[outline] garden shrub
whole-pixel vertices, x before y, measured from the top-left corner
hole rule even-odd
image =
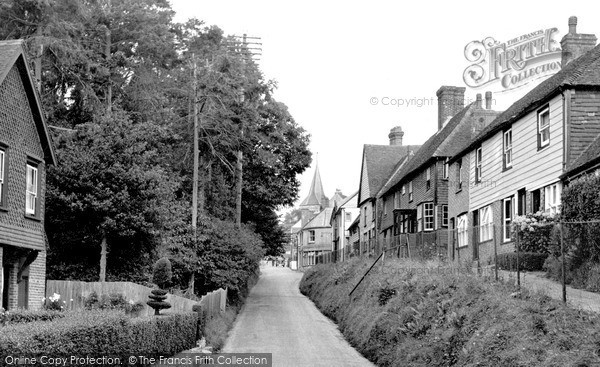
[[[544,263],[548,257],[547,253],[519,252],[519,268],[523,271],[540,271],[544,270]],[[517,255],[515,251],[510,253],[497,254],[498,267],[503,270],[516,271],[517,269]]]
[[[44,355],[119,356],[124,362],[129,355],[144,355],[148,356],[171,355],[193,347],[196,340],[197,313],[163,315],[159,317],[150,317],[130,318],[119,311],[112,310],[106,311],[95,310],[91,311],[69,313],[69,317],[56,319],[51,322],[43,322],[39,321],[5,326],[0,333],[0,361],[9,355],[25,355],[29,356]]]
[[[518,230],[519,246],[520,251],[524,252],[539,253],[550,253],[555,246],[554,245],[558,242],[558,238],[555,233],[555,215],[551,213],[541,212],[530,214],[523,216],[517,216],[513,222],[513,231]]]
[[[155,315],[159,315],[161,310],[170,308],[171,304],[165,301],[167,297],[166,295],[168,292],[166,289],[170,284],[172,276],[171,264],[168,258],[164,257],[157,261],[154,267],[153,282],[160,288],[151,290],[150,300],[146,303],[155,310]]]
[[[56,310],[35,310],[15,309],[17,310],[4,311],[5,316],[4,319],[5,323],[8,324],[24,323],[38,321],[51,321],[58,318],[62,318],[68,315],[67,313]]]

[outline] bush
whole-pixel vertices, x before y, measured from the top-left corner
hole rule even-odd
[[[61,300],[61,298],[60,294],[55,293],[51,296],[43,299],[43,308],[47,310],[52,310],[61,311],[65,309],[66,304],[64,300]]]
[[[172,355],[195,346],[197,313],[163,315],[162,317],[150,317],[130,318],[118,311],[101,311],[97,310],[70,313],[68,317],[56,319],[51,322],[43,322],[39,321],[5,326],[0,334],[0,359],[4,360],[7,355],[21,355],[25,356],[46,355],[112,356],[121,357],[124,362],[129,355],[143,355],[147,356]]]
[[[555,215],[550,213],[540,212],[516,217],[512,224],[513,231],[518,230],[519,243],[519,247],[522,252],[544,253],[549,254],[558,240],[554,230],[555,226]]]
[[[162,257],[155,263],[153,273],[153,282],[161,289],[166,289],[170,284],[172,276],[171,263],[169,259],[165,257]]]
[[[544,268],[544,264],[549,254],[543,253],[519,252],[519,266],[520,270],[525,271],[542,271]],[[517,269],[517,254],[514,252],[510,253],[498,254],[497,259],[498,263],[498,267],[503,270],[516,271]]]
[[[95,291],[85,298],[84,303],[84,307],[89,310],[94,309],[99,309],[103,310],[108,309],[125,310],[126,306],[128,303],[124,295],[119,293],[114,293],[107,295],[103,295],[99,297]]]
[[[65,317],[67,313],[56,310],[33,310],[15,309],[17,310],[3,311],[0,310],[0,312],[5,316],[1,317],[5,324],[9,324],[24,323],[38,321],[51,321],[55,319]]]

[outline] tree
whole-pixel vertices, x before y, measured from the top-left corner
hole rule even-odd
[[[168,218],[169,205],[173,203],[174,192],[178,184],[177,179],[172,177],[158,164],[157,149],[148,142],[159,139],[163,131],[147,124],[132,124],[123,113],[114,113],[109,117],[102,117],[99,122],[80,125],[75,133],[65,133],[58,137],[57,154],[60,165],[49,168],[47,198],[47,232],[51,243],[59,246],[51,246],[49,252],[50,276],[57,279],[82,276],[88,279],[96,278],[92,269],[97,269],[99,246],[102,241],[106,242],[110,251],[108,268],[111,278],[132,279],[148,279],[144,275],[160,242],[159,230]]]

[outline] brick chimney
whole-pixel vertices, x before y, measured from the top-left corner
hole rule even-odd
[[[399,125],[390,130],[390,132],[388,136],[389,138],[389,144],[392,146],[402,146],[402,141],[404,133]]]
[[[481,93],[477,93],[476,96],[476,108],[480,108],[481,110],[482,106],[482,97]]]
[[[491,110],[492,106],[492,100],[493,102],[492,96],[492,92],[490,91],[486,91],[485,94],[485,109],[490,110]]]
[[[595,47],[597,39],[595,35],[591,34],[579,34],[576,32],[577,22],[577,17],[571,16],[568,21],[569,27],[569,32],[565,35],[561,41],[562,54],[561,67],[564,68],[568,63],[581,56],[590,50]]]
[[[466,89],[465,87],[443,86],[436,92],[438,99],[438,130],[441,130],[444,125],[451,117],[455,115],[464,108],[464,94]]]

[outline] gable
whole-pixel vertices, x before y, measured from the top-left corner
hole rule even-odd
[[[13,79],[11,83],[13,89],[15,84],[14,79],[16,74],[20,82],[23,99],[19,102],[28,108],[38,136],[38,140],[43,153],[39,155],[48,164],[56,164],[56,159],[42,110],[39,97],[31,76],[22,44],[21,40],[0,41],[0,85],[2,85],[11,74]]]
[[[361,175],[359,193],[358,203],[361,204],[363,201],[368,199],[370,195],[368,170],[367,166],[367,162],[365,154],[363,152],[363,159],[361,171]]]

